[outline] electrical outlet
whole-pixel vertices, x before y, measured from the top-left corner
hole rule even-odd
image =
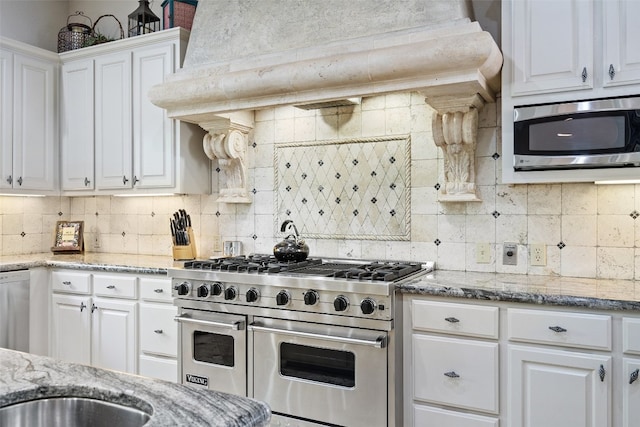
[[[546,266],[546,244],[530,244],[530,266]]]
[[[476,243],[476,263],[481,264],[487,264],[491,262],[490,243]]]
[[[517,243],[503,243],[503,265],[517,265]]]
[[[213,251],[216,252],[221,252],[223,251],[222,242],[221,236],[217,235],[213,237]]]

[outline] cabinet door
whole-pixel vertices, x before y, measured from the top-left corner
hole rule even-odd
[[[175,164],[174,121],[168,118],[165,110],[156,106],[150,102],[147,95],[151,87],[164,82],[165,77],[174,71],[174,43],[152,48],[133,50],[133,137],[134,159],[134,187],[149,188],[174,187],[175,183],[174,162]]]
[[[97,367],[111,369],[135,374],[137,369],[136,360],[136,346],[137,336],[136,332],[137,302],[102,298],[95,298],[93,310],[92,329],[92,365]]]
[[[507,407],[509,408],[507,426],[514,427],[544,426],[549,427],[610,427],[611,381],[611,356],[510,345],[509,350],[508,373],[509,377]],[[601,379],[601,370],[605,373]]]
[[[603,64],[603,78],[604,86],[612,86],[636,83],[640,83],[640,49],[638,49],[637,42],[640,38],[640,26],[636,25],[640,13],[640,2],[629,0],[608,0],[603,2],[604,47]]]
[[[87,296],[78,296],[54,294],[52,298],[52,357],[65,361],[90,365],[91,361],[91,298]]]
[[[14,87],[13,172],[13,188],[36,190],[52,190],[56,188],[57,139],[56,112],[58,107],[55,98],[55,66],[51,62],[21,55],[14,55]]]
[[[63,64],[62,69],[62,86],[61,91],[62,99],[61,142],[61,169],[62,180],[61,185],[63,190],[93,190],[94,186],[94,67],[92,59]]]
[[[622,427],[635,427],[640,425],[640,379],[638,375],[640,372],[640,359],[623,358],[623,366],[620,384],[622,385],[622,405],[623,411],[622,415],[623,421]]]
[[[95,135],[96,157],[96,189],[113,189],[132,188],[132,140],[131,117],[131,56],[130,52],[98,56],[95,61]]]
[[[13,123],[13,53],[0,50],[0,189],[12,188],[11,182],[12,178],[12,169]]]
[[[512,15],[511,20],[513,40],[511,56],[513,60],[513,76],[507,76],[503,78],[512,78],[512,96],[537,94],[568,90],[589,89],[593,87],[593,53],[594,49],[593,26],[593,0],[519,0],[512,2]]]

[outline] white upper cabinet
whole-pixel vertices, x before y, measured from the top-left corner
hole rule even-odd
[[[636,23],[640,12],[640,2],[633,0],[503,0],[503,46],[505,61],[503,72],[503,96],[508,97],[518,97],[517,104],[528,104],[629,95],[633,90],[628,85],[640,84],[640,52],[636,42],[640,36],[640,29]]]
[[[96,194],[166,194],[179,193],[206,194],[211,192],[211,165],[202,148],[203,130],[196,125],[177,121],[167,117],[166,111],[152,104],[147,95],[150,88],[163,82],[166,77],[179,69],[184,58],[189,33],[180,27],[159,32],[62,53],[63,69],[81,61],[93,62],[94,74],[92,90],[77,89],[76,95],[84,98],[81,102],[65,96],[63,111],[77,111],[77,104],[88,105],[78,116],[72,113],[66,114],[63,126],[72,126],[92,115],[91,123],[76,132],[86,134],[93,126],[93,138],[87,143],[96,149],[92,161],[84,161],[90,165],[95,164],[95,187],[91,184],[85,185],[84,175],[72,171],[64,182],[63,190],[65,195]],[[75,152],[74,135],[63,133],[62,144],[63,153]],[[63,158],[62,164],[76,161]]]
[[[640,17],[640,2],[626,0],[608,0],[603,2],[604,32],[603,36],[604,54],[603,67],[604,85],[608,87],[622,85],[640,83],[640,50],[636,42],[640,39],[640,27],[637,22]]]
[[[1,189],[18,194],[51,194],[58,189],[57,170],[58,117],[57,112],[57,82],[58,62],[56,54],[2,38],[0,45],[0,74],[2,96],[0,118],[2,124],[0,153],[2,157],[0,164],[2,170]]]
[[[132,188],[132,182],[131,95],[131,53],[127,51],[122,53],[116,53],[100,56],[95,59],[96,74],[95,125],[96,165],[96,185],[98,189],[109,189]]]
[[[174,71],[174,50],[172,44],[142,49],[138,49],[133,52],[133,86],[134,90],[133,103],[133,142],[135,163],[134,164],[134,182],[137,187],[144,188],[172,187],[174,183],[174,157],[173,144],[174,122],[166,118],[166,111],[152,104],[146,95],[152,86],[163,83],[166,76]]]
[[[594,49],[593,0],[520,0],[511,2],[512,8],[511,30],[512,34],[512,58],[513,64],[511,92],[512,96],[581,89],[589,89],[593,87],[593,53]]]
[[[94,63],[91,59],[68,62],[62,66],[62,81],[61,92],[62,96],[61,145],[61,185],[63,190],[93,190],[95,185],[94,175]]]

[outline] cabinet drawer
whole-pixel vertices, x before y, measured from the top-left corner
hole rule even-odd
[[[175,359],[162,358],[145,355],[140,355],[139,362],[139,374],[145,376],[173,382],[177,382],[178,378],[178,373],[177,360]]]
[[[498,338],[498,317],[499,309],[495,307],[429,301],[412,299],[412,320],[414,329],[421,330],[496,339]]]
[[[498,427],[499,423],[498,419],[490,417],[452,411],[438,408],[419,405],[414,405],[414,427],[425,426],[452,427]]]
[[[91,273],[80,272],[54,271],[52,274],[52,287],[53,291],[67,292],[81,294],[91,294]]]
[[[171,280],[167,278],[158,278],[140,277],[140,298],[144,300],[164,302],[172,302],[173,300],[171,293]]]
[[[519,341],[535,343],[550,344],[581,348],[588,348],[602,350],[611,350],[611,316],[603,315],[522,309],[508,309],[508,339],[512,341]]]
[[[177,307],[165,304],[154,304],[140,303],[140,351],[148,353],[159,354],[167,356],[177,357],[177,336],[178,326],[174,319],[177,314]]]
[[[494,343],[443,337],[413,334],[414,399],[493,413],[498,413],[498,386],[499,382],[498,355],[498,344]]]
[[[94,275],[94,291],[95,295],[111,297],[126,298],[134,299],[137,298],[137,277],[133,276],[98,275]]]
[[[640,354],[640,318],[630,318],[626,317],[622,319],[622,334],[623,350],[625,353],[636,354]]]

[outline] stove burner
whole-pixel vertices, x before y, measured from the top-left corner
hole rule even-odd
[[[373,281],[391,282],[422,270],[422,264],[415,262],[346,262],[342,263],[329,261],[325,262],[321,259],[315,258],[309,258],[304,261],[280,261],[271,255],[254,254],[252,255],[196,261],[186,261],[183,268],[188,269],[222,271],[259,274],[271,274],[286,273],[320,277],[329,277]]]

